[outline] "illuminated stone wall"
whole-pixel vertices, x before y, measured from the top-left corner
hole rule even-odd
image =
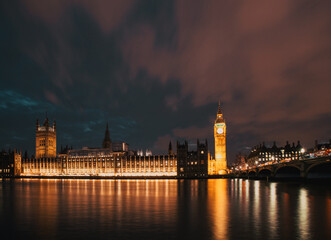
[[[210,175],[214,175],[225,174],[227,173],[226,149],[226,126],[225,122],[223,118],[223,115],[219,106],[214,126],[214,130],[215,150],[215,171],[211,172],[209,172]],[[208,169],[212,169],[211,167]]]
[[[53,126],[50,126],[48,119],[47,117],[43,125],[44,126],[40,126],[38,121],[37,119],[36,132],[36,146],[35,151],[36,149],[36,158],[49,158],[56,157],[56,125],[54,121]]]
[[[175,155],[142,156],[126,156],[122,153],[113,153],[113,154],[101,156],[70,156],[63,154],[56,158],[24,159],[22,161],[22,176],[130,176],[134,177],[137,176],[177,176],[177,159]]]

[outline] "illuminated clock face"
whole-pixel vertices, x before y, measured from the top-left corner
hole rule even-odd
[[[217,131],[218,134],[222,134],[223,132],[223,128],[218,128]]]

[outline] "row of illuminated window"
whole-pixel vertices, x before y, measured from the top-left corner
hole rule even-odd
[[[272,156],[272,157],[261,158],[257,159],[260,161],[264,161],[277,160],[275,161],[279,160],[283,160],[285,158],[280,158]],[[289,156],[288,158],[292,160],[296,160],[300,158],[297,156]]]
[[[112,158],[111,159],[107,158],[99,159],[93,158],[84,158],[74,159],[70,158],[68,159],[62,158],[64,159],[52,158],[45,158],[41,159],[24,159],[26,163],[27,162],[61,162],[62,159],[62,162],[105,162],[109,162],[109,161],[113,162],[116,160]],[[176,162],[176,159],[162,160],[151,159],[149,160],[144,159],[138,160],[132,160],[126,159],[119,158],[115,159],[124,163],[135,163],[140,164],[151,162],[149,163],[157,162],[168,164],[168,161],[171,165],[174,162]]]
[[[39,146],[46,146],[46,140],[45,139],[41,139],[40,141],[39,139]],[[49,140],[48,143],[49,146],[53,146],[53,140]]]
[[[293,155],[298,155],[301,153],[299,152],[292,152],[292,154],[290,153],[285,153],[284,155],[284,152],[277,154],[267,153],[263,152],[261,153],[260,151],[259,155],[262,156],[260,155],[267,156],[284,156],[282,157],[287,156],[285,157]]]
[[[127,160],[155,160],[174,160],[176,159],[175,156],[171,155],[172,156],[166,156],[168,155],[162,156],[162,155],[160,156],[128,156],[124,158]],[[78,156],[80,155],[74,156],[70,155],[70,158],[76,159],[77,158],[94,158],[96,157],[95,154],[91,155],[83,156]],[[113,160],[113,156],[112,154],[108,155],[100,154],[96,156],[99,157],[111,157]],[[123,158],[123,154],[121,157],[120,154],[117,154],[117,157],[119,157]],[[116,157],[115,153],[114,156],[115,157]]]
[[[82,163],[84,162],[78,163],[80,162],[73,163],[67,162],[69,163],[63,163],[62,165],[64,168],[69,167],[85,168],[90,167],[115,167],[115,165],[112,161],[112,163],[107,162],[106,164],[105,162],[99,163],[90,163],[92,162],[86,163],[88,162]],[[168,164],[169,163],[164,164],[156,162],[154,165],[152,161],[150,164],[146,163],[147,164],[142,163],[140,164],[136,163],[128,164],[122,163],[122,167],[142,167],[159,167],[157,166],[164,167],[172,167],[177,165],[172,163]],[[51,167],[49,168],[57,167],[55,166],[61,167],[61,163],[48,163],[48,164],[41,162],[43,163],[33,163],[27,164],[29,163],[24,164],[24,167],[36,168]],[[119,161],[116,165],[116,167],[121,167],[121,163]]]
[[[188,160],[187,165],[196,165],[199,163],[197,161],[189,161]],[[204,165],[202,164],[204,164],[204,160],[201,160],[200,164]]]
[[[142,164],[150,162],[150,163],[157,162],[155,163],[160,162],[162,165],[164,161],[166,165],[167,163],[168,165],[168,160],[158,160],[152,159],[148,160],[144,159],[138,160],[121,159],[117,158],[116,160],[125,163],[130,163]],[[114,159],[75,159],[67,159],[69,160],[63,159],[63,162],[87,162],[85,161],[92,162],[105,162],[114,161]],[[170,164],[171,164],[176,161],[174,160],[169,160]]]

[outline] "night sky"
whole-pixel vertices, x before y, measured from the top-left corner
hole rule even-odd
[[[219,98],[227,125],[227,140],[228,162],[233,161],[236,153],[246,151],[251,147],[264,141],[270,143],[275,140],[278,145],[300,140],[305,147],[311,147],[315,140],[328,141],[331,137],[331,1],[291,0],[266,1],[262,0],[236,1],[169,1],[133,1],[129,0],[107,1],[70,0],[44,1],[37,0],[15,1],[1,1],[0,18],[0,146],[5,149],[18,148],[34,154],[35,120],[43,121],[47,111],[50,121],[57,121],[57,145],[71,145],[76,149],[84,146],[101,147],[106,125],[108,121],[112,141],[127,141],[131,149],[150,149],[155,153],[166,153],[169,141],[188,139],[193,145],[197,138],[208,139],[210,151],[214,153],[213,128]]]

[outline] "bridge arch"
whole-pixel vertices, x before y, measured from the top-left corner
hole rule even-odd
[[[278,167],[275,171],[275,177],[278,178],[299,178],[301,175],[301,171],[300,167],[299,167],[295,165],[286,165],[284,166]]]
[[[272,169],[267,168],[263,168],[262,170],[261,168],[257,175],[259,177],[271,177],[273,174],[271,170]]]
[[[325,161],[327,162],[316,163],[311,165],[307,168],[305,172],[305,176],[310,179],[319,178],[324,178],[331,179],[331,161]]]
[[[251,177],[255,177],[257,174],[255,170],[251,170],[248,172],[248,176]]]
[[[239,173],[239,177],[245,177],[249,174],[245,171],[243,171]]]

